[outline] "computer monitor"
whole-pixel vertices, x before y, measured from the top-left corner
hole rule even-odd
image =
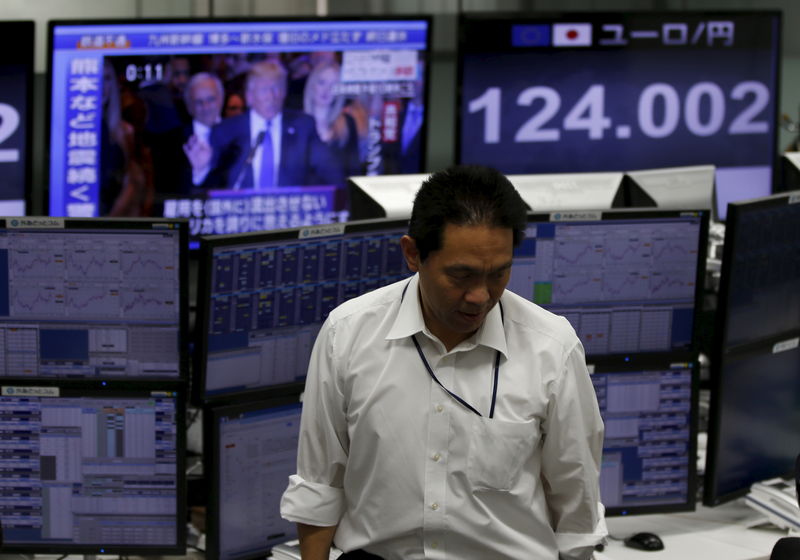
[[[800,330],[777,339],[773,344],[744,347],[717,353],[711,358],[712,381],[703,500],[704,505],[715,506],[746,494],[753,483],[777,477],[791,477],[800,446],[800,406],[797,399],[800,394]]]
[[[459,27],[458,53],[456,159],[459,163],[488,164],[507,174],[528,174],[653,169],[676,166],[715,165],[717,198],[725,202],[771,193],[777,137],[781,14],[777,12],[667,12],[630,13],[500,14],[468,13],[462,16]]]
[[[186,379],[188,370],[188,224],[187,220],[21,217],[0,219],[0,378],[171,380]]]
[[[304,381],[313,344],[322,323],[332,309],[342,302],[410,275],[399,244],[400,237],[407,232],[407,221],[372,220],[257,233],[205,237],[201,239],[200,269],[208,271],[199,278],[193,395],[197,402],[221,401],[268,389],[295,391]]]
[[[424,181],[428,178],[430,174],[407,174],[403,175],[365,176],[355,176],[347,178],[350,187],[351,217],[355,220],[359,220],[380,218],[403,219],[410,219],[412,209],[415,196]]]
[[[782,155],[780,160],[781,170],[781,181],[779,187],[780,191],[800,190],[800,152],[787,152]]]
[[[716,318],[716,327],[711,357],[711,392],[707,458],[703,502],[708,505],[716,505],[745,494],[754,482],[790,474],[800,445],[800,408],[796,397],[800,392],[800,295],[797,288],[800,282],[800,191],[792,191],[754,200],[731,203],[728,208]]]
[[[672,210],[691,209],[704,209],[709,210],[713,208],[715,169],[713,165],[694,166],[626,171],[626,179],[631,183],[630,188],[638,188],[641,192],[631,193],[630,198],[633,206],[651,206],[647,203],[637,204],[635,200],[638,195],[650,200],[655,207]]]
[[[206,20],[50,21],[49,210],[55,216],[139,215],[189,218],[193,236],[295,227],[347,220],[346,176],[416,172],[424,169],[427,93],[431,20],[428,16],[408,17]],[[262,105],[255,93],[248,95],[248,75],[252,72],[259,84],[277,81],[281,100]],[[260,115],[270,118],[279,111],[268,136],[261,134]],[[204,138],[208,133],[209,150],[188,138]]]
[[[608,515],[620,515],[693,510],[695,506],[696,486],[696,454],[698,398],[696,363],[643,359],[636,363],[614,362],[591,364],[592,378],[605,428],[600,479],[601,499]]]
[[[622,172],[602,172],[598,173],[569,173],[526,175],[507,175],[529,208],[536,212],[554,210],[600,210],[625,206],[624,193],[621,187],[624,175]]]
[[[4,177],[0,190],[0,216],[24,216],[33,201],[31,194],[32,180],[32,158],[34,39],[35,25],[33,21],[0,21],[0,176]]]
[[[0,461],[0,519],[3,525],[3,552],[73,554],[185,554],[186,540],[185,443],[185,397],[178,384],[145,387],[106,382],[20,384],[3,382],[0,398],[0,441],[3,451]]]
[[[666,357],[684,356],[681,361],[693,361],[695,353],[694,334],[702,295],[709,216],[708,211],[612,210],[608,211],[566,211],[530,214],[525,239],[516,250],[508,289],[568,319],[578,334],[588,356],[629,356],[641,354],[660,354]]]
[[[296,470],[301,408],[298,394],[289,396],[246,401],[234,405],[206,407],[204,412],[205,434],[204,474],[209,484],[209,499],[206,511],[206,557],[212,560],[245,560],[265,557],[273,546],[297,538],[296,524],[280,518],[280,500],[289,478]]]
[[[725,231],[718,300],[716,312],[718,329],[721,339],[719,346],[722,351],[751,344],[772,342],[774,338],[800,330],[800,219],[800,190],[758,199],[730,204]]]

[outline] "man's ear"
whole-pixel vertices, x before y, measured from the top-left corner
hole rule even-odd
[[[405,234],[400,240],[401,248],[408,267],[412,272],[418,272],[421,264],[419,253],[415,240],[411,237]]]

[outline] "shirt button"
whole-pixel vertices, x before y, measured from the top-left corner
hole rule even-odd
[[[440,413],[444,410],[444,407],[440,404],[436,406],[435,410]]]
[[[437,462],[440,460],[441,456],[439,453],[435,453],[432,457],[433,461]]]
[[[431,509],[435,511],[438,510],[439,506],[438,503],[434,503],[431,505]]]

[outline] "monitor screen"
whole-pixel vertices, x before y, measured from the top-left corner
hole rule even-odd
[[[708,211],[625,211],[599,212],[585,211],[530,214],[525,239],[516,250],[508,289],[569,320],[577,332],[588,356],[640,353],[683,353],[689,360],[693,351],[693,334],[702,291],[708,228]]]
[[[592,378],[605,428],[600,479],[601,499],[609,515],[687,510],[694,510],[696,482],[697,384],[692,363],[664,363],[595,365]]]
[[[114,554],[183,554],[185,550],[186,506],[184,484],[184,398],[182,392],[167,390],[116,388],[111,383],[78,386],[3,385],[0,400],[0,441],[3,451],[0,461],[0,518],[3,522],[3,552]]]
[[[26,212],[26,199],[30,205],[32,147],[33,111],[32,106],[33,92],[34,44],[35,25],[33,21],[0,21],[0,175],[3,179],[0,189],[0,216],[23,216]]]
[[[19,378],[182,379],[188,370],[188,275],[187,271],[188,223],[184,220],[145,219],[141,220],[30,218],[0,218],[0,377]]]
[[[346,221],[348,214],[346,176],[420,172],[423,168],[430,17],[409,18],[201,21],[50,22],[50,214],[58,216],[156,216],[189,218],[193,235],[232,233]]]
[[[407,230],[407,221],[375,220],[268,232],[201,238],[200,268],[208,272],[201,276],[198,291],[198,307],[194,397],[199,401],[217,400],[267,388],[302,383],[305,378],[312,347],[319,329],[330,311],[344,301],[409,276],[399,242],[400,238]]]
[[[296,524],[280,518],[280,499],[290,476],[296,472],[297,455],[301,410],[298,396],[250,401],[241,404],[206,408],[205,429],[207,443],[204,461],[204,474],[209,483],[210,493],[206,521],[206,557],[212,560],[238,560],[264,558],[274,545],[297,538]]]
[[[726,225],[717,309],[717,323],[721,329],[723,349],[770,340],[785,333],[800,332],[800,191],[793,191],[760,199],[730,204]]]
[[[712,382],[703,503],[714,506],[746,494],[753,483],[780,476],[791,476],[800,445],[800,345],[800,332],[770,344],[722,352],[711,358]]]
[[[459,27],[458,80],[459,91],[456,158],[458,162],[488,164],[508,174],[611,171],[702,165],[715,165],[717,197],[725,203],[771,193],[772,167],[775,159],[781,16],[779,12],[672,12],[656,13],[573,13],[561,15],[528,15],[466,14]]]

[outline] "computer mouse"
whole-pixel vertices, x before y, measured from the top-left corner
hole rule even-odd
[[[662,550],[664,547],[662,540],[655,534],[647,532],[639,532],[625,539],[624,544],[629,547],[641,550],[652,551]]]

